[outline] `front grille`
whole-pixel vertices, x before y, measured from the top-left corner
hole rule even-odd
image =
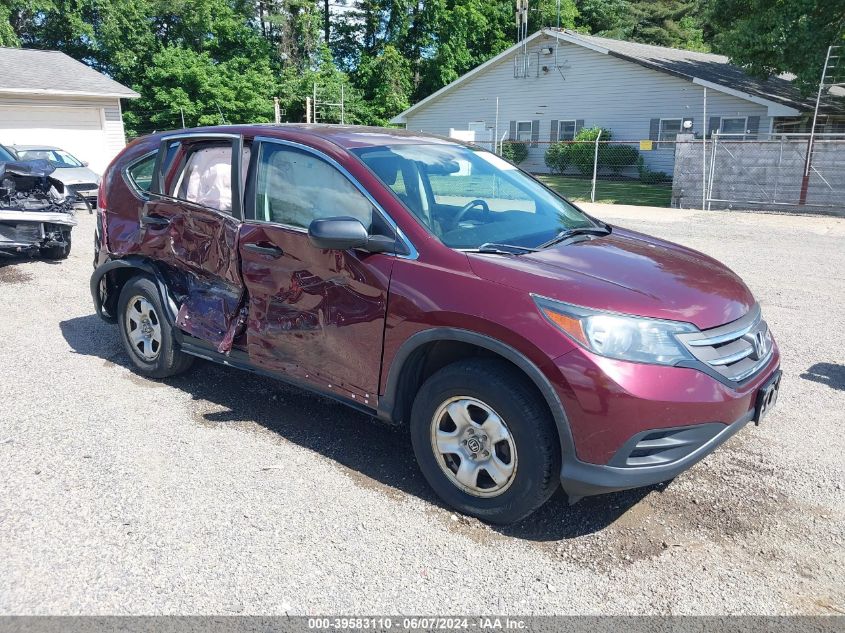
[[[682,341],[690,353],[698,360],[731,381],[739,382],[753,375],[765,365],[771,356],[773,349],[773,341],[767,324],[762,319],[760,307],[757,304],[742,318],[722,326],[699,332],[678,335],[678,339]]]
[[[67,187],[71,189],[76,192],[85,192],[98,189],[97,183],[76,183]]]

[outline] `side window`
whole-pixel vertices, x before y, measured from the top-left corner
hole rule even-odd
[[[675,141],[677,136],[681,132],[682,126],[682,119],[660,119],[658,140],[665,142],[662,144],[658,144],[658,147],[667,147],[671,148],[675,147],[669,142]]]
[[[260,148],[256,185],[255,213],[257,219],[306,229],[314,219],[341,216],[350,216],[360,220],[369,231],[373,221],[373,205],[337,168],[310,153],[286,146],[270,143],[263,143]]]
[[[231,144],[226,145],[200,146],[190,151],[180,174],[171,193],[173,197],[230,214],[232,209],[231,163],[232,157]]]
[[[142,192],[149,192],[152,182],[153,174],[157,157],[157,151],[130,166],[126,171],[128,177],[132,185]]]

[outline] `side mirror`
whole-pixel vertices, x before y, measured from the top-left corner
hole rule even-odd
[[[361,222],[355,218],[347,217],[335,217],[314,220],[309,224],[308,234],[311,244],[318,248],[332,250],[362,249],[372,253],[383,252],[393,252],[395,248],[395,240],[387,237],[378,235],[370,236]]]
[[[89,166],[89,162],[87,161],[82,161],[81,163],[83,167],[87,167]]]

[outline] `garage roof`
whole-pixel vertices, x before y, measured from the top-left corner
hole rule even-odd
[[[22,94],[113,97],[124,98],[138,98],[139,94],[82,63],[59,51],[11,48],[0,47],[0,92]]]

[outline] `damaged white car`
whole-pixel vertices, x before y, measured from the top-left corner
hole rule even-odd
[[[74,212],[74,205],[80,200],[75,192],[67,191],[62,182],[50,176],[56,169],[47,160],[18,161],[0,146],[0,256],[17,254],[43,257],[47,259],[66,259],[71,251],[71,232],[77,221]]]

